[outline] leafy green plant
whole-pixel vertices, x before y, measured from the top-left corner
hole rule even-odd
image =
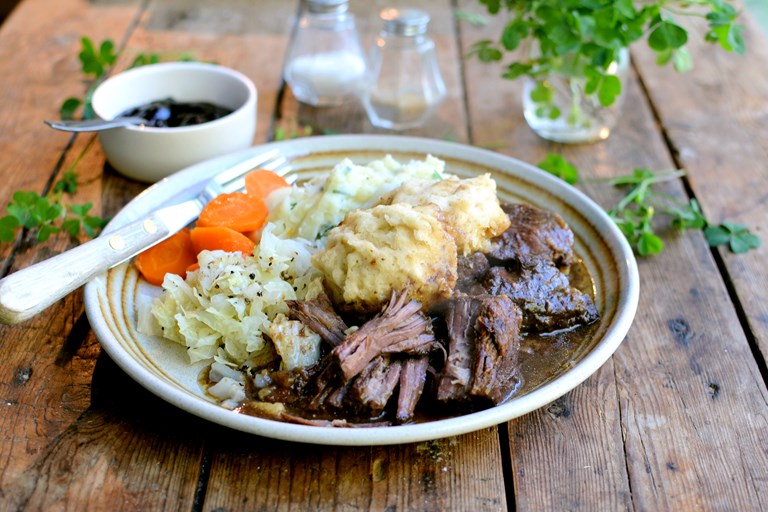
[[[94,115],[91,105],[91,98],[94,90],[106,77],[112,69],[119,56],[113,40],[107,39],[98,44],[85,35],[81,40],[81,49],[78,55],[81,65],[81,69],[89,83],[88,88],[83,97],[68,97],[62,104],[60,108],[60,119],[73,119],[78,110],[82,106],[81,118],[86,119],[93,119]],[[160,62],[164,60],[187,61],[195,60],[193,56],[185,53],[178,55],[169,55],[164,58],[161,54],[154,52],[137,54],[129,65],[127,69]]]
[[[538,167],[562,179],[572,185],[577,183],[579,179],[578,169],[574,165],[569,162],[560,154],[551,153],[546,156],[544,160],[538,164]]]
[[[744,225],[727,222],[717,225],[711,224],[705,217],[698,202],[693,198],[686,202],[657,190],[653,186],[685,176],[683,171],[654,172],[644,168],[635,168],[631,174],[607,180],[607,183],[626,190],[621,200],[607,212],[625,236],[637,254],[641,256],[655,255],[663,251],[664,243],[658,232],[654,221],[663,216],[669,220],[669,226],[680,232],[690,229],[699,229],[703,231],[709,245],[713,247],[727,245],[733,253],[744,253],[761,246],[760,239]],[[559,154],[549,154],[538,166],[544,170],[572,184],[578,183],[580,179],[578,169]]]
[[[292,118],[286,125],[280,125],[275,128],[273,139],[275,141],[279,141],[309,136],[313,134],[313,130],[312,126],[306,125],[302,125]]]
[[[74,195],[77,190],[77,179],[73,170],[64,173],[49,195],[43,196],[31,191],[16,191],[6,209],[6,216],[0,218],[0,242],[10,242],[15,239],[19,230],[26,229],[35,232],[35,237],[38,242],[44,242],[53,235],[63,232],[76,239],[83,232],[89,237],[94,237],[106,224],[106,220],[100,217],[89,215],[93,203],[66,205],[63,200],[65,195]]]
[[[86,147],[76,160],[54,185],[49,193],[43,196],[33,191],[16,191],[6,208],[6,215],[0,219],[0,242],[12,242],[20,230],[25,229],[35,234],[35,239],[41,243],[47,240],[53,235],[64,232],[74,239],[83,234],[89,237],[95,237],[106,224],[108,220],[89,214],[93,203],[77,204],[65,204],[64,197],[74,195],[77,190],[77,175],[74,169],[88,147]],[[81,118],[90,120],[94,115],[91,105],[91,97],[95,89],[107,76],[117,61],[119,55],[113,41],[107,39],[98,44],[88,37],[82,37],[79,57],[82,72],[89,84],[84,97],[70,97],[63,102],[60,108],[61,119],[72,119],[82,106]],[[129,68],[160,62],[163,58],[159,53],[141,53],[135,56]],[[192,56],[185,54],[173,56],[175,60],[195,60]]]
[[[717,44],[726,51],[744,54],[743,26],[736,22],[739,12],[725,0],[478,0],[491,16],[504,12],[510,17],[497,39],[482,39],[473,45],[468,55],[487,63],[500,63],[509,55],[513,60],[504,64],[502,78],[513,79],[526,75],[536,82],[531,92],[531,100],[539,106],[538,116],[556,119],[563,113],[554,104],[554,88],[547,78],[555,73],[583,81],[583,92],[605,106],[613,104],[622,92],[622,81],[615,73],[615,63],[622,50],[644,37],[656,55],[658,65],[670,64],[678,71],[689,70],[693,63],[687,49],[688,31],[677,22],[683,16],[702,18],[707,24],[706,41]]]

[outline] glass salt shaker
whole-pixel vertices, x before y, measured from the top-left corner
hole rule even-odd
[[[373,126],[397,130],[412,128],[420,125],[429,117],[445,96],[446,90],[436,58],[435,44],[427,34],[427,28],[430,18],[426,12],[415,9],[388,8],[380,12],[383,28],[372,46],[369,59],[369,71],[361,99]]]
[[[354,16],[348,12],[348,0],[304,0],[304,6],[288,56],[284,77],[292,89],[295,97],[300,101],[315,106],[327,106],[338,105],[358,95],[366,70],[365,58],[357,31]]]

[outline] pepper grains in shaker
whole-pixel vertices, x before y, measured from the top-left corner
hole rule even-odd
[[[354,16],[348,12],[348,0],[305,0],[292,45],[289,51],[284,77],[299,101],[315,106],[329,106],[338,105],[358,95],[365,75],[366,65],[355,22]]]
[[[371,123],[375,126],[389,129],[400,130],[419,126],[429,117],[444,98],[446,93],[445,87],[436,58],[435,44],[427,34],[427,28],[430,18],[426,12],[416,9],[386,8],[379,13],[384,26],[372,46],[369,60],[370,70],[361,98]]]

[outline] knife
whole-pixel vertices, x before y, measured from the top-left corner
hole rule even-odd
[[[280,157],[277,150],[271,150],[243,161],[223,170],[207,182],[197,197],[177,204],[159,209],[144,217],[53,257],[20,270],[0,280],[0,324],[15,324],[33,317],[63,297],[86,283],[97,275],[131,258],[143,250],[164,240],[179,231],[197,218],[205,205],[214,197],[222,193],[234,192],[243,189],[245,175],[250,171],[257,168],[276,170],[287,163],[286,157]]]

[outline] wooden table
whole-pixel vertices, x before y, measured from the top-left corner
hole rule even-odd
[[[0,326],[0,509],[7,510],[589,510],[768,510],[768,404],[766,356],[768,349],[768,277],[765,248],[740,255],[709,247],[700,231],[667,235],[663,254],[639,260],[642,288],[639,310],[628,336],[614,356],[586,382],[548,406],[506,424],[454,438],[388,447],[339,448],[280,442],[228,430],[177,410],[131,380],[102,352],[85,315],[81,290],[73,293],[41,315],[17,326]],[[455,21],[451,8],[482,12],[473,1],[418,0],[432,16],[430,31],[436,40],[449,96],[433,121],[413,134],[484,146],[535,164],[549,152],[561,152],[592,179],[624,175],[636,167],[686,170],[686,177],[668,185],[666,192],[697,197],[708,219],[744,223],[768,244],[768,39],[745,13],[748,52],[743,58],[706,47],[701,26],[690,37],[695,69],[683,77],[657,67],[644,42],[633,49],[633,70],[621,121],[609,140],[593,145],[562,146],[541,140],[527,128],[521,114],[520,83],[499,79],[499,69],[462,58],[474,40],[499,34],[500,19],[481,27]],[[286,0],[139,0],[23,0],[0,30],[0,158],[3,176],[0,197],[6,203],[16,189],[43,193],[73,164],[80,179],[76,202],[94,202],[94,212],[110,217],[145,187],[110,170],[93,135],[71,136],[45,128],[41,120],[56,117],[62,100],[86,91],[77,56],[82,35],[98,42],[110,37],[122,52],[118,69],[139,52],[184,52],[239,69],[254,80],[259,90],[257,144],[273,139],[279,127],[290,134],[297,126],[312,126],[315,133],[376,132],[357,108],[319,110],[299,105],[281,82],[281,67],[299,4]],[[0,246],[4,275],[68,249],[73,244],[65,237],[56,237],[40,245],[26,238]],[[388,3],[355,1],[353,6],[366,41],[378,24],[375,14]],[[581,188],[606,208],[618,199],[616,189],[592,183]]]

